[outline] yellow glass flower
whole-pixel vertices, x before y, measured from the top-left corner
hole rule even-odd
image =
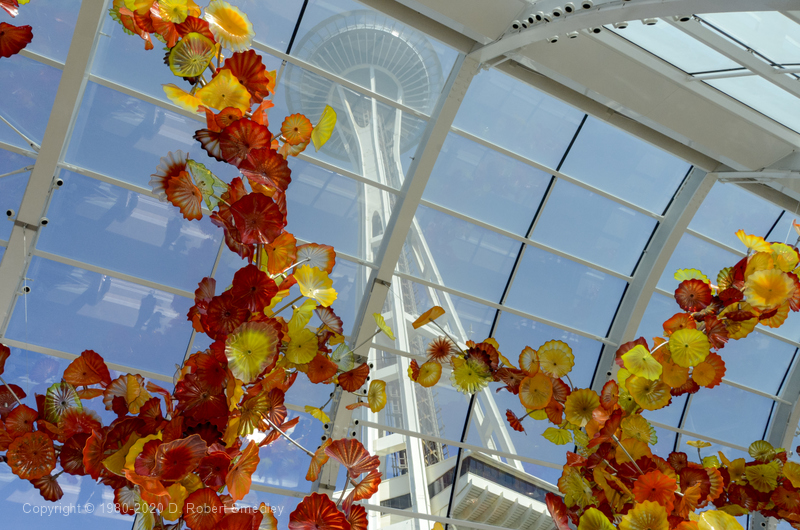
[[[417,318],[412,324],[413,328],[417,329],[435,320],[440,316],[444,315],[445,311],[442,307],[438,306],[434,306],[428,310]]]
[[[532,376],[524,378],[520,384],[519,398],[523,406],[528,410],[534,410],[543,409],[551,399],[553,391],[552,383],[550,378],[540,372]]]
[[[689,375],[689,367],[682,367],[670,361],[667,361],[662,364],[662,374],[661,379],[668,385],[673,388],[678,388],[687,382]]]
[[[787,299],[781,306],[777,308],[777,312],[773,316],[759,321],[759,323],[765,326],[773,328],[777,328],[781,327],[788,317],[789,312],[790,308],[790,304]]]
[[[773,258],[777,266],[784,272],[790,272],[797,266],[800,259],[798,259],[798,253],[791,247],[782,243],[773,243],[771,245]]]
[[[756,460],[763,462],[769,462],[776,456],[776,452],[772,444],[764,440],[758,440],[751,443],[748,449],[748,454]]]
[[[184,22],[189,13],[189,8],[187,0],[159,0],[158,5],[159,13],[162,19],[170,21],[177,24]]]
[[[773,254],[770,252],[757,252],[749,256],[746,269],[744,275],[745,280],[755,272],[775,268],[775,263],[773,259]]]
[[[653,380],[658,379],[662,373],[662,366],[650,353],[643,345],[639,344],[621,356],[626,369],[636,376],[642,377]]]
[[[596,392],[590,389],[581,389],[573,392],[567,397],[565,407],[565,417],[571,423],[583,427],[592,419],[592,415],[595,409],[600,406],[600,399]]]
[[[162,85],[164,91],[168,99],[174,104],[179,107],[194,113],[198,111],[203,102],[199,98],[194,95],[190,94],[172,83]]]
[[[736,232],[736,235],[740,240],[749,250],[753,250],[757,252],[771,252],[772,250],[769,244],[765,241],[763,237],[745,234],[744,230],[741,229]]]
[[[785,463],[782,471],[785,477],[791,482],[792,486],[796,488],[800,488],[800,464],[792,461],[789,461]]]
[[[669,345],[669,349],[672,355],[672,361],[681,366],[686,367],[695,366],[704,360],[708,355],[710,351],[710,344],[705,334],[697,329],[682,329],[675,332],[670,336]]]
[[[742,525],[731,515],[720,510],[710,510],[700,514],[697,521],[699,530],[743,530]]]
[[[216,40],[226,48],[235,51],[245,51],[250,48],[252,40],[255,34],[252,24],[244,13],[224,0],[213,0],[205,10],[205,18]]]
[[[745,284],[744,296],[747,302],[756,309],[765,310],[778,307],[790,298],[794,293],[795,289],[795,285],[791,278],[780,270],[774,269],[769,269],[755,272],[748,278]]]
[[[383,333],[387,335],[391,340],[395,340],[394,334],[390,327],[386,323],[384,317],[379,313],[373,313],[373,317],[377,325]]]
[[[578,530],[616,530],[616,528],[602,512],[595,508],[590,508],[584,512],[579,521]]]
[[[710,443],[705,441],[697,440],[689,440],[691,441],[687,441],[686,444],[695,448],[705,448],[710,447],[713,445]]]
[[[656,410],[662,408],[668,404],[671,398],[670,387],[660,380],[650,380],[636,376],[631,376],[627,382],[627,389],[637,405],[647,410]]]
[[[271,326],[262,322],[247,322],[238,327],[233,334],[229,335],[226,341],[225,354],[228,360],[228,365],[233,375],[245,383],[250,383],[263,371],[272,360],[277,351],[279,344],[278,332]]]
[[[306,405],[304,408],[305,412],[309,414],[316,419],[324,423],[330,423],[330,418],[326,413],[320,409],[312,406]]]
[[[615,457],[618,463],[630,462],[629,454],[634,460],[638,460],[643,457],[647,456],[648,457],[652,456],[648,443],[632,438],[625,438],[620,441],[621,447],[618,445],[616,446]],[[626,451],[623,451],[622,447],[624,447]]]
[[[669,525],[667,519],[667,514],[665,508],[656,502],[652,501],[644,501],[635,505],[622,519],[619,525],[620,530],[669,530]]]
[[[482,364],[471,359],[467,359],[462,363],[454,363],[454,367],[450,376],[452,385],[459,391],[466,394],[473,394],[487,386],[491,379],[491,375],[486,367]]]
[[[543,437],[552,443],[559,445],[564,445],[573,441],[572,433],[569,430],[551,427],[545,430],[542,434]]]
[[[289,362],[296,364],[305,364],[310,362],[316,355],[318,347],[318,342],[316,334],[313,331],[303,328],[289,333],[290,341],[286,350],[286,357]]]
[[[527,345],[520,354],[519,361],[520,368],[530,376],[535,375],[539,370],[539,364],[537,351]]]
[[[221,69],[217,74],[207,85],[196,92],[196,96],[202,101],[205,106],[219,110],[229,107],[233,107],[245,112],[250,111],[250,94],[246,89],[228,69]]]
[[[539,367],[542,372],[554,378],[561,378],[569,373],[574,365],[574,356],[570,347],[562,341],[553,340],[547,342],[540,347],[538,351]]]
[[[644,417],[638,414],[634,414],[624,419],[621,424],[622,429],[625,436],[647,443],[651,443],[651,439],[655,434],[655,430]]]
[[[195,77],[201,75],[214,57],[216,52],[216,48],[215,43],[208,38],[198,33],[193,32],[186,35],[174,46],[170,52],[168,60],[170,69],[174,75],[184,77]]]
[[[327,142],[332,134],[337,120],[337,116],[335,110],[327,104],[319,120],[319,121],[312,131],[311,138],[317,152]]]
[[[295,270],[294,276],[298,283],[299,289],[303,295],[316,300],[323,306],[328,307],[336,300],[337,293],[332,287],[332,281],[328,276],[327,272],[323,271],[316,267],[312,267],[304,265]]]
[[[557,483],[559,490],[565,494],[564,501],[567,506],[571,507],[576,505],[584,507],[592,503],[593,499],[592,491],[589,483],[574,467],[565,466],[561,476]]]
[[[385,406],[387,402],[387,395],[385,390],[386,384],[384,381],[375,379],[370,382],[367,397],[370,410],[375,413],[381,411]]]
[[[440,379],[442,372],[442,368],[441,364],[433,361],[428,361],[421,365],[417,379],[417,382],[424,387],[428,388],[434,386]]]
[[[758,491],[766,493],[774,490],[777,485],[778,471],[778,467],[768,464],[760,464],[762,465],[749,466],[745,468],[745,475],[749,484]]]

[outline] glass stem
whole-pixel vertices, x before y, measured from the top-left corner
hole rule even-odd
[[[262,415],[265,421],[269,424],[281,435],[298,448],[304,452],[309,456],[313,458],[314,454],[305,448],[289,436],[270,420],[266,415]]]

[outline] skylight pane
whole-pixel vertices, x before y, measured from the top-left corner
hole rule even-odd
[[[422,198],[432,202],[525,237],[551,179],[550,175],[523,163],[454,133],[449,133],[441,150]]]
[[[0,178],[0,209],[4,214],[9,208],[18,212],[30,174],[30,170],[16,174],[7,176]],[[33,165],[35,160],[7,151],[0,149],[0,175],[15,171],[22,168]],[[0,222],[0,239],[8,240],[13,227],[13,223],[7,221],[5,222]],[[4,125],[0,123],[0,128]]]
[[[491,231],[423,206],[419,206],[412,229],[406,241],[414,254],[422,259],[424,264],[422,270],[412,270],[411,274],[432,282],[454,288],[491,301],[499,302],[518,253],[520,243]]]
[[[800,25],[778,12],[734,12],[703,15],[701,17],[726,33],[778,64],[791,63],[797,63],[800,56]]]
[[[744,256],[739,256],[689,234],[684,234],[670,258],[658,283],[658,287],[672,293],[677,289],[679,282],[673,278],[675,273],[678,269],[692,268],[702,271],[714,284],[721,269],[734,266]],[[676,312],[680,310],[675,304]]]
[[[657,442],[651,449],[654,454],[662,458],[666,459],[674,449],[674,446],[677,435],[675,432],[657,427],[655,427]]]
[[[800,99],[760,76],[741,77],[709,80],[705,82],[778,122],[796,131],[800,131]]]
[[[736,249],[744,251],[745,249],[735,232],[742,228],[746,233],[766,237],[782,210],[773,204],[757,196],[734,184],[716,182],[690,224],[689,228]],[[736,211],[735,217],[724,213],[732,211]]]
[[[425,113],[431,113],[457,55],[456,51],[410,27],[352,0],[313,0],[308,3],[292,51],[292,55],[368,89]]]
[[[693,396],[686,418],[685,429],[740,446],[748,447],[752,441],[762,439],[773,401],[768,398],[756,395],[728,385],[721,385],[713,389],[702,389]]]
[[[536,248],[527,247],[508,297],[507,305],[513,308],[603,337],[606,335],[619,303],[627,285],[624,281]]]
[[[632,273],[656,225],[655,219],[566,181],[558,180],[550,195],[534,231],[532,239],[596,264],[623,274]]]
[[[189,153],[192,158],[204,164],[219,177],[227,182],[239,174],[235,167],[218,162],[208,156],[193,136],[195,131],[205,127],[204,123],[164,109],[91,82],[86,88],[65,161],[148,189],[150,177],[155,171],[161,159],[171,151],[181,150]]]
[[[633,21],[627,28],[613,31],[619,35],[686,72],[691,73],[733,69],[742,69],[741,65],[733,61],[678,29],[667,23],[661,23],[651,26],[646,26],[638,21]]]
[[[60,79],[61,71],[57,69],[20,55],[3,58],[2,75],[0,75],[0,94],[4,95],[0,105],[0,115],[30,139],[41,145]],[[4,123],[0,123],[0,140],[29,149],[32,147]]]
[[[78,353],[85,349],[92,349],[103,355],[107,361],[171,376],[175,372],[174,364],[182,362],[191,332],[191,324],[186,321],[186,313],[194,301],[107,276],[40,258],[34,257],[27,274],[32,280],[32,291],[27,297],[27,309],[24,298],[16,305],[6,334],[9,338],[72,353]]]
[[[500,316],[494,335],[500,346],[500,351],[511,361],[516,364],[523,349],[528,346],[538,350],[545,342],[555,340],[567,343],[570,347],[575,357],[575,364],[569,377],[575,385],[582,388],[591,386],[598,358],[602,348],[602,343],[509,313],[504,312]]]
[[[391,210],[389,194],[299,159],[290,159],[289,163],[292,170],[292,180],[287,192],[288,230],[298,238],[308,241],[332,245],[336,250],[372,261],[383,236],[384,225]],[[371,220],[374,214],[382,221],[377,224]],[[369,212],[369,221],[364,213]]]
[[[34,37],[31,43],[25,49],[63,63],[65,62],[77,20],[81,2],[80,0],[39,0],[20,6],[19,13],[14,20],[13,25],[32,25]]]
[[[725,379],[774,395],[778,394],[783,376],[787,371],[795,353],[796,347],[779,340],[760,333],[751,333],[745,340],[729,340],[723,349],[719,352],[726,364]],[[769,363],[763,360],[769,358]]]
[[[296,1],[274,0],[232,0],[229,2],[245,13],[253,25],[255,36],[254,40],[278,49],[285,52],[297,21],[303,2]]]
[[[561,172],[655,213],[662,214],[690,168],[689,164],[627,133],[593,118],[587,118],[562,167]]]
[[[196,289],[198,280],[210,274],[222,237],[222,230],[213,225],[207,217],[199,221],[187,221],[173,205],[68,171],[61,172],[65,184],[54,192],[47,214],[51,222],[40,234],[36,247],[41,250],[192,292]]]
[[[494,69],[480,71],[473,79],[454,122],[454,126],[553,169],[557,167],[584,116],[581,112],[533,88]]]
[[[258,484],[268,486],[303,492],[308,492],[311,484],[304,479],[308,468],[308,456],[292,444],[282,439],[259,449],[260,460],[257,468],[252,477],[254,485]],[[293,429],[292,438],[301,445],[307,447],[317,447],[323,434],[323,424],[306,413],[299,413],[290,409],[287,416],[287,421],[299,416],[300,420],[298,425]],[[257,433],[248,438],[258,441],[264,434]],[[314,403],[317,407],[323,403]],[[291,505],[292,512],[296,505]],[[298,504],[300,499],[295,499]]]
[[[765,238],[771,242],[783,242],[792,245],[796,245],[799,237],[797,233],[792,226],[793,222],[798,220],[798,216],[792,211],[788,211],[784,210],[783,214],[780,219],[775,225],[770,233]]]

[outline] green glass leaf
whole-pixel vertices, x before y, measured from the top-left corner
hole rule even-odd
[[[213,41],[207,37],[198,33],[192,32],[184,36],[171,50],[168,61],[170,69],[174,75],[189,78],[198,76],[202,74],[216,54],[216,47]]]
[[[675,272],[674,277],[677,281],[681,282],[685,280],[692,279],[698,279],[710,285],[710,279],[700,271],[696,269],[679,269]]]
[[[355,355],[345,343],[339,345],[337,349],[331,354],[331,360],[336,363],[340,370],[344,372],[352,370],[355,365]]]
[[[557,445],[564,445],[570,443],[572,440],[572,434],[569,430],[565,429],[560,429],[553,427],[549,427],[551,428],[546,429],[542,435],[546,439],[551,442]]]
[[[195,184],[198,187],[209,210],[213,210],[217,205],[219,201],[218,197],[228,189],[227,184],[218,178],[201,163],[188,159],[187,166]]]

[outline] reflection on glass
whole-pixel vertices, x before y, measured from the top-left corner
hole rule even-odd
[[[773,204],[733,184],[716,182],[688,227],[735,249],[746,250],[735,234],[736,230],[743,229],[745,233],[766,237],[781,213],[781,209]],[[719,214],[723,212],[732,212],[736,212],[735,216]]]
[[[30,174],[30,170],[16,174],[7,176],[0,178],[0,211],[5,212],[10,209],[18,212]],[[16,171],[25,167],[34,165],[35,160],[6,150],[0,149],[0,175]],[[9,222],[0,223],[0,239],[8,240],[12,230],[13,224]],[[6,127],[3,123],[0,127]]]
[[[431,113],[446,76],[455,61],[456,52],[450,48],[416,30],[351,0],[312,0],[308,4],[292,50],[292,55],[370,90],[425,113]]]
[[[185,316],[193,301],[104,275],[33,257],[27,276],[34,280],[32,292],[26,296],[26,303],[16,304],[6,335],[10,338],[72,353],[78,353],[85,349],[93,349],[102,355],[107,361],[172,376],[177,363],[182,361],[191,331],[191,326]]]
[[[534,240],[599,265],[624,274],[632,274],[637,263],[656,225],[657,220],[573,184],[559,180],[550,195],[532,236]]]
[[[450,133],[441,150],[422,198],[525,237],[552,176],[530,166],[474,142],[454,133]]]
[[[684,428],[690,431],[700,433],[727,442],[747,448],[752,441],[762,439],[765,435],[765,431],[773,403],[771,399],[753,394],[727,385],[721,385],[713,389],[702,389],[694,395],[689,407]]]
[[[593,118],[587,118],[562,167],[561,172],[655,213],[662,214],[690,168],[689,164],[627,133]]]
[[[221,231],[206,218],[198,222],[185,220],[177,209],[170,204],[74,173],[62,170],[64,185],[54,194],[47,213],[53,222],[41,234],[37,242],[39,249],[189,291],[195,291],[197,279],[209,275],[222,237]]]
[[[749,76],[724,79],[712,79],[705,82],[778,122],[796,131],[800,131],[800,99],[760,76]]]
[[[77,20],[81,2],[77,0],[40,0],[22,5],[17,16],[14,20],[14,25],[29,25],[33,27],[34,37],[26,49],[57,61],[61,63],[65,62]]]
[[[627,284],[624,280],[616,278],[536,248],[527,247],[505,305],[516,309],[600,336],[606,336],[609,328]]]
[[[680,30],[666,23],[649,26],[635,22],[623,30],[613,30],[619,35],[688,73],[692,73],[734,69],[742,69],[741,65],[719,53]]]
[[[488,300],[499,302],[518,253],[520,243],[491,231],[421,205],[417,210],[414,222],[406,241],[406,248],[411,249],[407,257],[410,273],[423,279],[457,289]]]
[[[61,71],[20,55],[14,55],[8,58],[3,58],[2,75],[0,75],[0,93],[4,95],[0,105],[0,115],[31,140],[41,145],[60,79]],[[19,135],[4,123],[0,122],[0,141],[28,149],[32,148]]]
[[[189,153],[192,158],[204,164],[219,177],[228,182],[238,174],[235,167],[216,161],[209,157],[193,137],[195,131],[204,127],[204,123],[166,110],[108,88],[89,82],[85,91],[65,160],[70,163],[149,189],[150,175],[154,173],[161,159],[171,151],[181,150]]]
[[[759,53],[778,64],[789,63],[796,63],[800,52],[800,25],[782,14],[777,12],[748,12],[720,13],[700,16],[700,17]]]
[[[520,81],[512,78],[494,69],[482,71],[473,79],[454,122],[454,126],[553,169],[557,167],[580,123],[584,114]]]

